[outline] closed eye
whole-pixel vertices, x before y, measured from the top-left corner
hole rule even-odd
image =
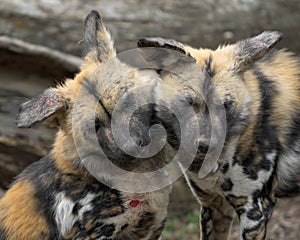
[[[101,126],[101,124],[99,118],[96,117],[95,120],[95,130],[97,134],[99,130]]]
[[[199,102],[196,102],[196,99],[195,99],[191,97],[186,97],[186,99],[190,106],[198,108],[196,107],[199,107]]]
[[[232,106],[233,105],[233,101],[231,96],[227,96],[223,103],[223,105],[226,111],[230,109]]]
[[[100,98],[98,101],[98,102],[101,106],[108,117],[111,119],[111,115],[104,105],[102,101],[101,100]]]

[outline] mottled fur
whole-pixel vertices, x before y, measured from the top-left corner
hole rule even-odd
[[[98,163],[103,160],[97,158],[83,165],[75,146],[75,140],[83,146],[85,155],[94,154],[95,148],[92,136],[96,136],[104,151],[115,164],[135,172],[151,171],[163,165],[165,160],[164,151],[160,152],[151,159],[137,159],[126,154],[119,149],[112,136],[110,125],[111,115],[115,105],[121,97],[126,95],[130,88],[147,84],[154,87],[157,76],[151,75],[130,67],[115,58],[116,54],[111,37],[102,22],[98,13],[93,11],[86,17],[84,35],[84,47],[85,61],[79,74],[73,79],[67,79],[63,85],[49,89],[21,106],[17,121],[18,127],[30,127],[39,122],[43,121],[51,125],[60,125],[53,148],[49,155],[25,169],[17,178],[11,187],[0,201],[0,240],[24,240],[97,239],[106,240],[111,239],[130,240],[135,239],[154,240],[160,237],[165,221],[170,189],[169,187],[152,192],[144,193],[126,193],[107,186],[97,180],[85,168],[94,169],[104,181],[110,182],[112,186],[126,184],[127,179],[123,178],[121,183],[115,181]],[[137,113],[133,118],[131,126],[134,131],[137,144],[144,144],[149,136],[144,133],[148,130],[152,108]],[[80,123],[81,128],[74,133],[73,122]],[[106,89],[101,88],[106,81],[110,83]],[[130,121],[121,117],[120,121]],[[147,183],[147,179],[139,185]],[[106,62],[105,68],[101,67]]]
[[[283,197],[299,193],[300,181],[300,69],[299,61],[289,52],[285,50],[271,50],[282,36],[276,32],[265,32],[255,37],[243,40],[235,44],[220,47],[216,50],[204,49],[195,49],[181,43],[177,43],[173,40],[152,38],[141,39],[138,43],[139,47],[158,47],[176,50],[179,48],[183,58],[189,56],[196,61],[201,71],[191,73],[187,63],[185,79],[175,74],[160,71],[165,84],[177,91],[178,95],[170,96],[162,90],[156,93],[160,95],[159,99],[169,98],[168,103],[172,104],[179,98],[188,97],[190,105],[194,107],[196,114],[194,118],[187,121],[191,133],[195,125],[199,126],[201,134],[195,142],[198,149],[198,153],[189,170],[185,174],[188,183],[194,194],[202,206],[201,215],[201,239],[228,239],[234,210],[238,215],[240,222],[240,239],[265,239],[267,223],[271,216],[277,197]],[[200,179],[198,175],[209,145],[213,151],[217,139],[210,139],[211,132],[209,114],[206,108],[207,99],[212,98],[216,106],[224,107],[226,114],[226,137],[224,147],[216,165],[206,177]],[[180,136],[178,126],[171,116],[167,123],[163,117],[170,114],[158,104],[157,108],[158,118],[167,125],[170,133],[178,136],[170,139],[171,145],[175,147],[179,145],[178,140]],[[211,86],[211,91],[206,91],[207,86]],[[198,96],[201,89],[204,97]]]

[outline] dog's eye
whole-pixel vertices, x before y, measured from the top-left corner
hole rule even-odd
[[[186,100],[190,106],[195,107],[199,107],[199,102],[197,101],[198,100],[190,96],[188,96],[187,95]]]
[[[232,107],[233,103],[232,97],[231,96],[227,96],[224,101],[223,104],[224,107],[226,111],[230,109]]]
[[[99,130],[101,126],[101,124],[99,118],[96,118],[95,121],[95,130],[97,134]]]
[[[99,99],[98,103],[99,103],[106,114],[110,119],[111,117],[110,113],[104,105],[102,101]]]

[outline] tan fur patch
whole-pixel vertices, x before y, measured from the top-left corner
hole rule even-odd
[[[291,125],[291,121],[292,117],[299,113],[300,109],[300,85],[299,76],[300,72],[299,68],[300,68],[299,64],[293,57],[291,59],[292,53],[281,50],[272,58],[267,62],[263,62],[259,64],[260,70],[264,73],[267,78],[272,80],[275,84],[278,91],[278,95],[274,96],[274,106],[271,121],[277,125],[281,126],[279,130],[279,138],[281,143],[284,143],[285,139],[286,130]]]
[[[265,236],[266,232],[266,229],[265,222],[261,222],[263,223],[260,223],[259,227],[252,230],[244,230],[247,231],[243,234],[244,236],[244,238],[242,239],[248,240],[252,240],[254,239],[259,240],[263,240]]]
[[[243,197],[228,196],[228,199],[229,201],[235,209],[237,209],[243,206],[247,203],[248,199],[247,197],[241,196]]]
[[[0,218],[4,228],[7,234],[7,240],[25,239],[36,240],[45,239],[49,232],[46,220],[37,209],[37,203],[34,196],[35,192],[33,186],[27,182],[21,181],[15,184],[0,201]]]
[[[121,206],[114,206],[110,208],[103,209],[100,213],[101,217],[103,215],[115,215],[120,214],[124,211],[123,210]]]

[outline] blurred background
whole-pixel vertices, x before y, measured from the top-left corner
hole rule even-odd
[[[20,104],[48,87],[63,81],[67,77],[73,77],[81,62],[81,51],[82,27],[85,16],[93,9],[100,11],[106,24],[112,32],[118,51],[135,48],[137,38],[152,36],[160,36],[175,39],[186,43],[194,47],[206,47],[215,48],[220,44],[228,43],[257,34],[265,30],[277,30],[284,33],[283,38],[278,47],[289,49],[299,56],[300,52],[300,0],[192,0],[188,1],[176,0],[91,0],[87,1],[73,0],[0,0],[0,197],[4,193],[15,176],[29,164],[46,155],[50,148],[56,130],[42,126],[38,126],[32,129],[18,129],[15,125],[14,120]],[[164,239],[176,239],[193,240],[199,239],[198,216],[199,207],[181,178],[175,185],[170,206],[169,217],[164,234]],[[293,240],[300,239],[300,198],[279,201],[278,206],[269,225],[269,239],[282,239]],[[237,239],[237,226],[235,225],[232,239]]]

